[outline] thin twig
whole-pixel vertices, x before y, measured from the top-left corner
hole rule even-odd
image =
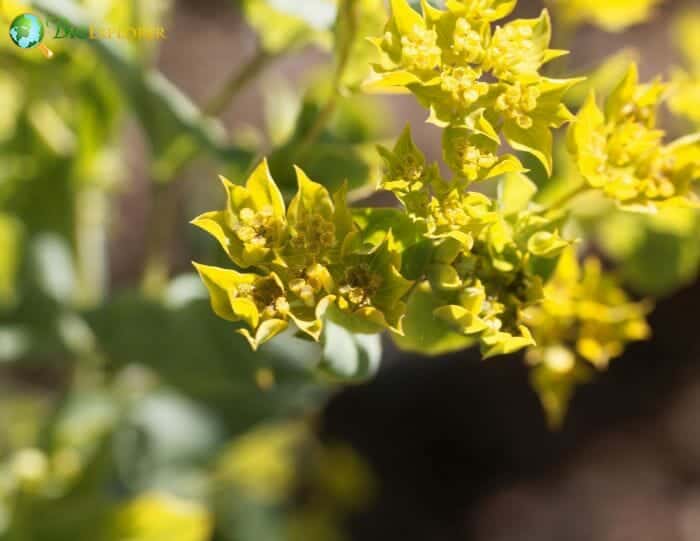
[[[209,116],[216,116],[224,112],[234,97],[238,95],[244,86],[255,78],[268,64],[274,57],[261,48],[259,48],[251,59],[243,66],[232,73],[227,79],[217,94],[206,103],[202,109],[202,113]]]
[[[351,50],[354,43],[357,31],[357,11],[356,2],[346,0],[342,5],[342,9],[346,10],[345,19],[348,23],[348,29],[347,34],[341,42],[338,54],[336,66],[333,77],[331,94],[323,108],[319,112],[313,124],[309,129],[300,143],[297,151],[299,155],[303,155],[317,140],[330,120],[336,108],[342,93],[342,80],[349,61]]]

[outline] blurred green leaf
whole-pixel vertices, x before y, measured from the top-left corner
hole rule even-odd
[[[242,0],[243,10],[247,21],[257,33],[264,49],[271,53],[278,53],[289,49],[301,47],[310,43],[315,43],[326,47],[330,46],[330,30],[336,18],[337,7],[332,0],[307,0],[300,2],[293,0]]]
[[[39,287],[49,296],[60,303],[69,304],[75,293],[76,279],[71,251],[66,241],[58,235],[46,234],[37,237],[33,243],[32,248],[34,259],[34,268],[37,276]]]
[[[354,220],[361,229],[361,239],[363,243],[375,246],[383,242],[388,232],[391,231],[393,238],[401,249],[405,249],[416,244],[420,237],[418,229],[407,214],[399,209],[391,208],[376,208],[355,209],[353,213]]]
[[[594,217],[591,221],[598,240],[604,249],[617,261],[621,273],[626,283],[641,294],[654,295],[666,295],[686,285],[696,277],[700,266],[700,213],[693,209],[669,209],[652,216],[614,212],[610,212],[603,216]]]
[[[172,156],[173,148],[183,147],[183,137],[225,161],[249,163],[253,158],[250,152],[228,144],[222,126],[216,121],[202,117],[194,104],[176,87],[159,72],[145,68],[128,55],[127,51],[112,40],[87,40],[88,44],[112,74],[124,97],[130,104],[135,117],[140,123],[147,135],[156,159],[161,159],[165,156],[179,161],[183,157],[177,152]],[[71,21],[74,27],[86,31],[90,24],[89,15],[77,4],[69,0],[33,0],[32,4],[44,13]],[[172,171],[166,164],[156,164],[156,168]],[[184,155],[190,155],[189,148]]]
[[[505,215],[513,214],[525,209],[537,191],[537,186],[525,175],[518,173],[509,173],[500,180],[498,186],[498,202],[501,210]]]
[[[219,420],[205,407],[179,394],[163,389],[145,395],[130,411],[114,438],[115,462],[121,479],[132,491],[151,490],[160,490],[200,497],[206,494],[207,479],[204,472],[222,443],[226,434]]]
[[[212,313],[207,300],[194,300],[184,305],[169,307],[156,301],[149,300],[136,293],[127,292],[120,295],[103,308],[88,314],[88,318],[99,340],[102,349],[117,367],[135,363],[146,365],[172,386],[221,415],[231,430],[241,430],[261,419],[298,410],[323,395],[323,390],[311,384],[309,376],[320,358],[320,348],[314,344],[285,334],[268,343],[257,353],[253,353],[243,337],[234,332],[235,325],[218,318]],[[271,370],[274,375],[275,384],[267,390],[257,386],[256,375],[261,368]]]
[[[312,178],[332,191],[337,190],[347,179],[349,190],[360,193],[371,190],[378,184],[382,169],[382,161],[376,150],[375,145],[386,127],[379,122],[388,114],[372,99],[362,96],[340,98],[320,132],[316,136],[312,145],[306,144],[325,109],[328,96],[328,74],[324,72],[312,81],[309,90],[302,101],[293,131],[287,140],[270,154],[269,163],[272,174],[285,194],[293,194],[296,190],[296,180],[291,164],[297,164]],[[320,78],[325,74],[326,80]]]
[[[17,294],[15,277],[18,271],[21,259],[21,252],[22,230],[21,225],[18,220],[7,214],[0,213],[0,252],[3,256],[0,260],[0,307],[12,304],[16,301]]]

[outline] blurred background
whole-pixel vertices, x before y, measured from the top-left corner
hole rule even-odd
[[[284,335],[254,354],[230,324],[215,317],[190,260],[227,265],[214,242],[187,223],[201,212],[222,206],[219,172],[239,183],[259,157],[267,154],[273,174],[287,195],[294,189],[293,163],[301,165],[311,177],[334,189],[347,177],[353,201],[370,205],[393,204],[385,195],[372,193],[383,168],[374,145],[391,143],[409,121],[417,143],[431,159],[440,159],[440,131],[424,122],[427,113],[409,96],[367,96],[360,89],[373,55],[363,36],[380,35],[387,16],[383,0],[359,0],[350,42],[343,14],[351,0],[37,0],[31,4],[0,0],[4,24],[26,10],[76,26],[163,26],[167,37],[162,42],[56,39],[50,23],[43,42],[55,52],[53,60],[0,39],[0,410],[0,539],[11,541],[102,541],[447,540],[688,541],[700,539],[700,338],[697,315],[700,304],[700,220],[695,210],[651,218],[575,209],[591,247],[617,269],[633,295],[661,297],[651,319],[654,338],[634,345],[606,372],[578,389],[561,430],[550,431],[520,355],[482,361],[473,349],[433,358],[398,350],[387,337],[358,337],[336,328],[327,348]],[[700,6],[696,0],[551,0],[555,47],[572,49],[570,57],[551,64],[552,75],[593,75],[585,87],[570,94],[575,109],[592,86],[605,94],[635,58],[644,80],[660,74],[677,85],[664,126],[674,136],[700,127]],[[566,178],[568,164],[562,152],[554,179],[538,178],[543,190]],[[544,6],[537,0],[520,0],[515,16],[536,16]],[[338,66],[347,51],[351,58],[337,92]]]

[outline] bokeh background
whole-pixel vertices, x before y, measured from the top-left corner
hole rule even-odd
[[[661,296],[651,320],[654,338],[634,345],[603,374],[578,389],[561,430],[550,431],[519,355],[482,361],[472,349],[432,359],[399,351],[388,339],[360,340],[338,331],[328,352],[286,335],[254,355],[228,323],[216,319],[189,261],[226,264],[212,241],[187,223],[200,212],[222,205],[218,172],[240,182],[257,157],[266,154],[283,189],[293,189],[292,162],[333,188],[347,176],[356,201],[391,205],[389,198],[371,191],[382,169],[374,144],[391,142],[409,121],[418,144],[432,160],[440,157],[439,131],[424,123],[426,112],[407,96],[368,96],[356,91],[341,95],[308,151],[303,146],[327,103],[334,62],[331,31],[337,6],[322,0],[172,0],[39,0],[28,9],[80,25],[93,21],[103,25],[160,24],[168,35],[162,43],[101,43],[45,39],[57,55],[49,62],[36,51],[20,51],[7,39],[0,42],[0,539],[11,541],[97,540],[102,541],[446,540],[689,541],[700,539],[700,336],[697,313],[700,302],[700,219],[691,211],[666,220],[612,218],[601,223],[587,208],[579,212],[596,250],[616,266],[633,294]],[[678,46],[682,25],[700,5],[694,0],[661,0],[649,15],[615,29],[595,18],[596,10],[619,6],[623,14],[645,2],[554,1],[555,46],[572,49],[571,57],[551,66],[561,74],[597,73],[593,84],[605,90],[634,58],[644,78],[673,77],[693,68]],[[381,9],[367,11],[361,27],[380,32],[385,15]],[[692,129],[692,120],[666,116],[665,127],[675,135]],[[534,0],[520,0],[515,16],[536,16],[544,5]],[[0,1],[5,25],[22,4]],[[362,69],[347,87],[357,91]]]

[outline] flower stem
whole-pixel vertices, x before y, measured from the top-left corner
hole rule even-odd
[[[172,145],[175,150],[172,162],[167,164],[167,168],[156,168],[160,172],[151,184],[151,195],[152,199],[147,234],[147,253],[142,276],[142,289],[147,296],[158,297],[167,284],[170,270],[169,252],[178,215],[179,191],[173,179],[179,176],[198,154],[198,146],[184,135],[184,139],[176,140]],[[260,48],[250,61],[241,68],[232,73],[218,93],[202,107],[202,115],[215,116],[223,112],[230,103],[250,81],[254,79],[273,57]]]
[[[150,210],[146,246],[147,253],[142,278],[142,290],[146,295],[154,298],[160,296],[166,285],[169,277],[170,257],[170,247],[177,217],[179,193],[175,184],[161,184],[153,183],[151,191],[151,206]]]
[[[336,65],[333,76],[331,94],[326,103],[316,117],[314,122],[300,143],[297,151],[300,156],[306,153],[323,131],[332,117],[342,93],[342,80],[346,70],[350,56],[351,50],[356,38],[358,17],[356,2],[347,1],[342,3],[342,12],[338,14],[338,20],[344,19],[347,23],[347,29],[339,45]]]
[[[576,188],[565,194],[561,197],[549,205],[548,206],[548,211],[551,212],[555,211],[562,210],[574,199],[578,196],[585,192],[589,190],[588,186],[585,184],[581,184]]]
[[[107,237],[106,233],[107,211],[106,195],[102,187],[88,186],[76,192],[75,209],[75,262],[78,285],[75,301],[78,306],[84,308],[97,306],[104,298],[107,281]]]
[[[232,73],[227,79],[217,94],[208,101],[202,109],[203,113],[210,116],[215,116],[224,112],[234,97],[267,66],[274,56],[267,53],[264,49],[260,48],[246,64]]]

